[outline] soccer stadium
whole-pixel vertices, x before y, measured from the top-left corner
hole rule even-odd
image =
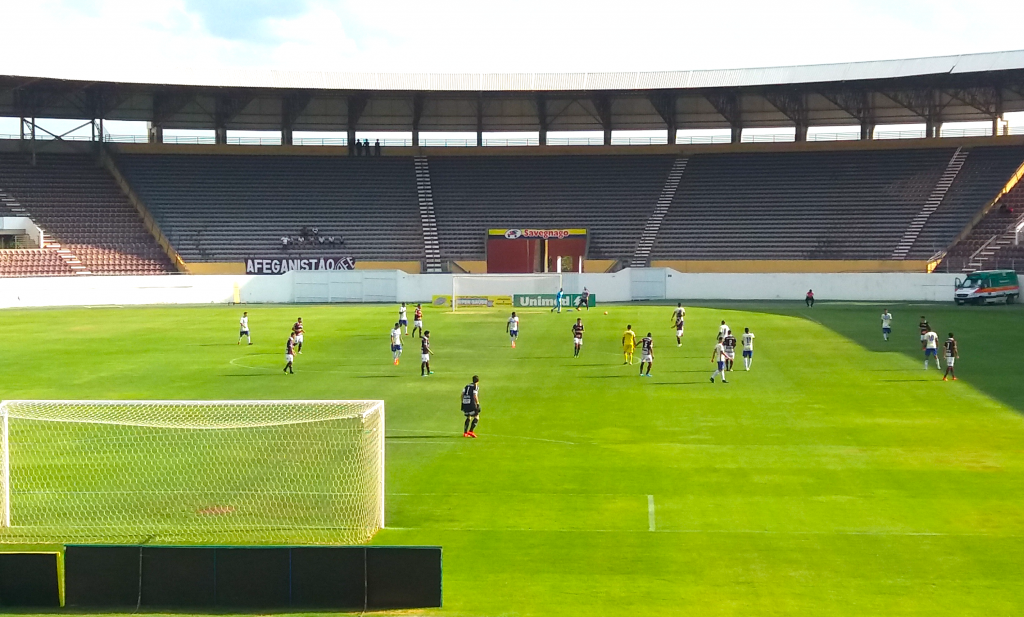
[[[16,130],[0,136],[0,484],[0,608],[22,614],[236,613],[490,615],[1014,615],[1024,610],[1024,397],[1018,272],[1024,272],[1024,50],[769,68],[585,73],[420,73],[224,70],[24,74],[0,69],[0,117]],[[118,134],[128,122],[145,130]]]

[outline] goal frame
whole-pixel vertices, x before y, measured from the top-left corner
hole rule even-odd
[[[563,287],[563,278],[562,273],[552,272],[538,272],[534,273],[506,273],[452,274],[452,295],[451,307],[453,313],[458,310],[459,280],[481,280],[488,279],[494,281],[504,280],[513,283],[517,281],[525,281],[530,279],[539,280],[548,279],[553,281],[557,279],[558,287]],[[510,291],[509,293],[493,294],[479,294],[490,296],[494,295],[507,296],[511,299],[516,293],[523,292]]]
[[[379,442],[380,488],[379,518],[378,523],[380,529],[385,529],[386,479],[385,467],[386,427],[385,404],[383,400],[364,399],[334,400],[161,400],[146,399],[116,400],[10,399],[0,401],[0,463],[3,485],[0,496],[3,503],[0,512],[0,529],[11,529],[11,491],[10,426],[11,414],[8,405],[14,403],[60,404],[77,405],[165,405],[169,406],[236,405],[281,405],[285,406],[306,404],[313,405],[366,405],[366,409],[348,417],[364,417],[379,410],[380,416]],[[63,419],[40,419],[35,420],[59,423],[78,423],[135,426],[146,426],[156,428],[183,428],[169,424],[120,422],[105,420]],[[224,425],[196,426],[191,428],[198,430],[214,430],[226,428],[239,428],[292,425],[322,421],[312,419],[308,420],[295,420],[229,427]]]

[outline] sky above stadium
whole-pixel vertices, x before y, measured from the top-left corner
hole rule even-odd
[[[432,2],[317,0],[0,0],[4,49],[0,72],[70,76],[98,65],[156,72],[160,67],[231,67],[364,72],[522,72],[658,70],[736,68],[888,59],[1008,50],[1023,47],[1024,1],[988,0],[983,10],[973,2],[903,0],[756,2],[703,2],[640,0],[624,3],[605,1],[444,1]]]

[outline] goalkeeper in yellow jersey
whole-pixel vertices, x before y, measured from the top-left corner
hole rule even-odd
[[[624,364],[633,364],[632,360],[634,351],[636,346],[636,333],[632,330],[631,325],[627,325],[627,328],[623,335],[622,340],[624,359]]]

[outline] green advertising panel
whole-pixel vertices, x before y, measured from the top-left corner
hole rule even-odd
[[[555,306],[556,294],[515,294],[513,297],[513,307],[546,307],[550,308]],[[560,304],[564,307],[575,307],[579,300],[581,294],[563,294]],[[592,307],[596,306],[596,295],[592,293],[588,297],[588,306]]]

